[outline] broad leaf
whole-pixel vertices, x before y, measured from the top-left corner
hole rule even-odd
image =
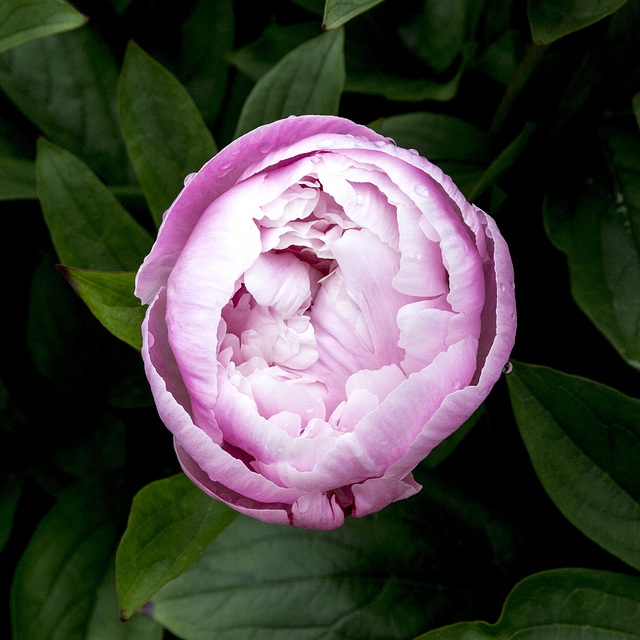
[[[4,51],[12,47],[33,39],[73,29],[80,26],[86,22],[86,18],[66,2],[58,0],[9,0],[5,0],[0,6],[0,51]]]
[[[86,165],[70,153],[41,138],[38,142],[36,169],[38,192],[46,222],[61,263],[79,268],[115,271],[136,271],[152,244],[151,237],[127,212],[109,190]]]
[[[0,158],[0,200],[15,200],[38,199],[34,164],[32,161],[8,157]]]
[[[640,638],[640,579],[622,574],[584,569],[556,569],[532,575],[518,583],[506,600],[500,618],[496,624],[488,624],[484,622],[463,622],[429,632],[414,640],[510,640],[526,637],[541,640],[574,639],[587,640],[631,640]]]
[[[129,180],[126,155],[116,116],[115,99],[118,70],[112,54],[87,25],[81,29],[34,40],[0,55],[0,86],[24,114],[54,143],[67,149],[84,160],[104,179],[116,184],[126,184]]]
[[[613,13],[625,4],[627,0],[581,0],[577,2],[573,0],[528,0],[528,15],[534,42],[546,44],[592,24]]]
[[[289,53],[257,82],[247,99],[241,112],[236,131],[236,138],[261,125],[292,115],[320,114],[337,115],[345,79],[343,46],[344,42],[344,32],[339,29],[319,36],[301,45]]]
[[[77,269],[61,266],[60,270],[101,323],[115,336],[139,350],[142,346],[141,325],[144,318],[146,308],[141,305],[140,300],[134,295],[135,279],[135,272],[106,272]]]
[[[78,485],[63,493],[56,504],[39,524],[17,567],[11,589],[11,604],[13,637],[19,640],[96,640],[102,637],[100,630],[95,628],[95,617],[108,618],[111,629],[119,631],[108,638],[115,640],[127,637],[128,632],[123,624],[119,623],[115,597],[108,603],[103,602],[105,583],[108,579],[108,573],[113,571],[113,555],[121,530],[126,502],[121,492],[114,486]],[[136,638],[154,639],[159,637],[156,626],[144,624]]]
[[[354,17],[362,13],[381,2],[383,0],[326,0],[323,21],[323,28],[328,30],[338,28]]]
[[[572,376],[547,368],[515,363],[513,371],[506,377],[518,426],[537,475],[546,491],[564,516],[589,537],[607,550],[635,568],[640,570],[640,474],[637,469],[640,458],[640,400],[628,397],[613,389],[589,380]]]
[[[14,515],[21,495],[24,482],[24,475],[21,473],[6,473],[0,480],[0,552],[9,539],[13,525]]]
[[[186,570],[210,543],[231,523],[238,514],[227,506],[214,500],[200,490],[182,473],[147,485],[134,497],[127,529],[117,552],[117,579],[119,600],[123,617],[128,618],[154,595],[163,586]]]
[[[457,616],[472,617],[480,615],[492,597],[490,585],[501,584],[510,554],[518,553],[514,539],[488,508],[482,507],[476,499],[460,495],[429,474],[419,495],[363,519],[351,518],[337,531],[323,532],[266,524],[244,516],[237,518],[186,572],[160,590],[152,600],[149,611],[157,621],[184,640],[235,640],[254,637],[276,637],[280,640],[359,638],[374,640],[404,639]]]
[[[198,170],[217,153],[216,145],[197,108],[187,91],[172,74],[155,61],[134,43],[130,42],[127,48],[118,90],[118,107],[121,124],[128,152],[157,226],[161,224],[162,216],[182,189],[185,176]]]
[[[544,211],[547,233],[555,245],[567,255],[572,294],[578,305],[627,362],[636,369],[640,369],[640,209],[640,135],[631,120],[629,130],[611,126],[603,127],[598,138],[593,137],[565,140],[558,161],[550,165]]]

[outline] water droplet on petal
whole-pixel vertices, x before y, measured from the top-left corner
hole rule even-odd
[[[287,120],[291,120],[296,118],[296,116],[295,115],[291,115],[287,117]]]
[[[415,193],[419,196],[424,197],[428,196],[429,192],[429,191],[428,187],[424,184],[417,184],[414,189]]]
[[[187,175],[184,179],[184,186],[187,186],[192,180],[196,175],[196,173],[195,172]]]
[[[504,292],[507,288],[506,285],[502,284],[500,284],[500,290]]]
[[[321,149],[327,149],[332,147],[334,142],[330,139],[323,139],[318,142],[318,147]]]
[[[507,362],[504,367],[503,366],[502,372],[506,374],[510,373],[513,369],[513,366],[511,362]]]
[[[309,405],[305,407],[305,412],[308,414],[313,413],[314,408],[313,407],[312,405]]]
[[[420,251],[416,251],[414,255],[416,260],[420,260],[422,257],[422,253]]]
[[[356,200],[357,204],[362,204],[364,201],[364,195],[359,193],[359,194],[356,195]]]
[[[388,143],[384,140],[376,140],[374,143],[374,145],[378,148],[382,148],[386,146],[387,144]]]
[[[412,148],[408,150],[410,154],[417,156],[419,155],[419,152],[415,149]]]

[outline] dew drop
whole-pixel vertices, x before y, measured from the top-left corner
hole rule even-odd
[[[507,288],[506,285],[502,284],[500,284],[500,290],[504,292]]]
[[[513,366],[511,362],[507,362],[504,367],[503,366],[502,372],[506,374],[510,373],[513,369]]]
[[[308,415],[309,414],[313,413],[313,409],[314,410],[312,405],[308,405],[305,407],[305,411]]]
[[[196,174],[195,172],[187,175],[184,179],[184,186],[187,186],[192,180],[195,176]]]
[[[419,196],[424,197],[428,196],[429,192],[429,190],[427,186],[423,184],[417,184],[414,189],[415,193]]]
[[[422,253],[420,251],[416,251],[414,255],[414,256],[416,260],[421,260],[422,256]]]
[[[334,142],[330,139],[323,139],[318,142],[318,147],[321,149],[328,149],[332,147]]]
[[[296,118],[296,116],[295,115],[291,115],[287,117],[287,120],[292,120]]]
[[[419,152],[415,149],[412,148],[408,150],[410,154],[417,156],[419,155]]]
[[[359,204],[363,204],[364,200],[365,200],[364,195],[359,193],[359,194],[356,195],[356,203]]]
[[[374,145],[378,148],[382,148],[386,146],[387,145],[387,141],[383,140],[376,140],[374,143]]]

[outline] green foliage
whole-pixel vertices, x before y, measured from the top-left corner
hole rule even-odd
[[[142,340],[140,328],[144,317],[146,308],[141,305],[139,299],[134,295],[135,274],[130,272],[108,272],[92,271],[61,266],[61,271],[97,318],[109,331],[128,344],[139,350],[142,346]]]
[[[95,174],[75,156],[42,138],[39,142],[36,169],[39,196],[46,222],[60,261],[66,265],[84,269],[94,269],[120,271],[136,270],[151,247],[151,237],[128,213]]]
[[[508,381],[517,423],[539,479],[550,497],[567,518],[594,541],[635,568],[640,570],[640,476],[637,469],[640,456],[640,400],[628,397],[613,389],[582,378],[571,376],[546,368],[516,363]]]
[[[384,639],[411,638],[426,627],[433,626],[452,616],[476,614],[486,595],[486,582],[493,582],[508,565],[507,556],[514,548],[514,539],[477,502],[453,491],[431,476],[412,504],[400,502],[379,513],[364,519],[350,519],[337,531],[325,532],[270,525],[242,516],[230,525],[184,574],[159,591],[152,600],[154,619],[185,640],[225,640],[255,637],[276,637],[283,640],[357,638]],[[416,525],[421,531],[422,542],[415,541]],[[429,513],[428,520],[421,520],[421,513]],[[468,524],[460,529],[461,518]]]
[[[537,43],[547,44],[590,25],[613,13],[625,4],[628,0],[581,0],[577,2],[573,0],[528,0],[528,13],[533,39]]]
[[[107,637],[117,640],[135,637],[144,640],[158,640],[163,631],[148,620],[140,619],[135,622],[135,629],[128,629],[118,621],[115,591],[112,587],[113,555],[119,536],[119,526],[126,513],[126,502],[117,484],[105,485],[79,485],[62,494],[56,504],[41,521],[18,565],[11,589],[12,624],[13,638],[20,640],[97,640],[110,630],[114,634]]]
[[[60,0],[5,0],[0,7],[0,51],[4,51],[10,48],[36,38],[73,29],[85,24],[86,18],[70,5]]]
[[[156,226],[160,225],[163,215],[181,190],[185,176],[200,169],[217,151],[216,145],[197,108],[185,88],[165,69],[132,41],[127,48],[118,90],[118,103],[120,120],[129,155],[144,192]]]
[[[119,600],[122,616],[128,619],[162,587],[185,571],[211,542],[239,515],[228,507],[212,499],[201,491],[182,473],[147,485],[134,497],[127,529],[118,548],[117,559],[117,579]]]
[[[38,197],[35,177],[35,169],[32,161],[15,158],[4,157],[0,159],[0,200],[12,200],[35,199]]]
[[[261,125],[292,115],[319,114],[337,115],[345,79],[343,45],[344,41],[343,31],[338,29],[319,36],[301,45],[289,53],[259,80],[247,98],[239,118],[235,136],[237,137]]]
[[[382,1],[383,0],[326,0],[323,21],[323,28],[328,30],[340,27],[354,17],[364,12]]]
[[[636,577],[602,571],[579,569],[558,569],[532,575],[520,582],[508,596],[499,620],[495,625],[479,622],[459,623],[424,634],[414,640],[487,640],[491,639],[510,640],[521,637],[534,637],[541,640],[569,639],[594,640],[629,640],[640,637],[640,631],[637,624],[640,619],[640,580]]]
[[[632,367],[640,370],[640,208],[640,136],[635,128],[628,130],[613,122],[602,127],[598,136],[588,135],[567,141],[549,179],[544,208],[544,219],[549,236],[556,246],[566,254],[571,280],[571,291],[578,305]]]

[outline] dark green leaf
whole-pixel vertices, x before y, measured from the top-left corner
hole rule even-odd
[[[22,492],[22,488],[24,481],[24,476],[20,473],[7,473],[0,480],[0,551],[3,549],[9,538],[12,530],[14,515]]]
[[[632,105],[635,117],[639,127],[640,127],[640,92],[635,94],[632,101]]]
[[[77,157],[42,138],[38,141],[36,168],[38,192],[46,222],[61,263],[84,269],[96,269],[114,271],[127,271],[136,270],[151,247],[152,241],[149,235],[122,207],[106,186]]]
[[[449,68],[461,52],[469,30],[467,11],[468,0],[425,0],[420,14],[399,25],[399,31],[405,45],[413,54],[428,64],[430,68],[438,72],[442,72]]]
[[[115,336],[139,350],[142,346],[141,325],[144,318],[146,308],[141,305],[140,300],[134,295],[135,279],[135,272],[105,272],[76,269],[63,266],[59,268],[100,322]]]
[[[365,638],[369,640],[405,639],[456,616],[477,616],[487,606],[488,586],[502,579],[502,571],[509,555],[517,552],[513,538],[493,514],[476,499],[460,495],[438,481],[436,475],[429,475],[422,491],[409,500],[395,504],[364,519],[350,519],[337,531],[323,532],[267,524],[242,516],[236,519],[184,574],[159,591],[152,600],[152,616],[178,636],[187,640],[234,640],[261,637],[283,640],[337,640],[341,638]]]
[[[178,75],[201,112],[205,122],[212,122],[218,113],[225,98],[228,75],[228,62],[223,55],[233,47],[234,33],[234,0],[199,0],[188,18],[181,26],[182,37],[181,58],[178,70]]]
[[[528,15],[534,42],[546,44],[592,24],[613,13],[625,4],[627,0],[581,0],[577,2],[573,0],[528,0]]]
[[[504,172],[511,168],[518,158],[522,155],[531,136],[537,127],[532,123],[527,123],[520,134],[499,154],[482,175],[469,194],[469,200],[474,201],[488,188],[493,185]]]
[[[383,0],[326,0],[323,21],[323,28],[328,29],[334,29],[341,26],[354,17],[366,11],[379,3]]]
[[[566,518],[594,541],[635,568],[640,569],[640,474],[637,469],[640,458],[640,400],[628,397],[613,389],[589,380],[568,375],[547,368],[514,363],[513,371],[507,377],[512,402],[519,429],[539,479],[548,494]]]
[[[0,200],[11,200],[38,199],[36,182],[34,162],[15,158],[4,157],[0,159]]]
[[[80,26],[86,22],[86,18],[78,12],[69,4],[60,0],[9,0],[5,0],[0,6],[0,51],[4,51],[12,47],[33,39],[73,29]]]
[[[557,569],[528,576],[516,586],[507,598],[500,618],[495,625],[482,622],[463,622],[429,632],[414,640],[508,640],[527,637],[542,640],[572,639],[589,640],[630,640],[640,638],[640,579],[622,574],[584,569]]]
[[[631,366],[640,369],[640,136],[636,130],[607,126],[601,130],[599,138],[587,138],[566,141],[558,162],[549,173],[548,186],[544,207],[545,223],[548,235],[557,247],[567,255],[573,297],[582,310]]]
[[[199,489],[182,473],[172,477],[151,483],[142,489],[134,498],[127,528],[119,547],[117,557],[117,579],[119,600],[123,617],[128,618],[152,597],[159,589],[185,571],[211,542],[239,515],[227,506],[214,500]]]
[[[118,69],[111,53],[94,35],[88,25],[78,30],[34,40],[0,55],[0,86],[17,106],[49,139],[83,159],[103,178],[116,184],[129,182],[126,155],[115,112],[115,98]]]
[[[216,145],[197,108],[187,91],[176,78],[131,41],[127,48],[118,90],[118,105],[120,120],[128,152],[157,226],[161,224],[162,216],[182,189],[185,176],[200,169],[202,165],[213,157],[217,151]]]
[[[61,495],[57,503],[39,524],[17,567],[11,590],[11,601],[13,636],[17,640],[93,640],[101,637],[92,630],[94,617],[108,615],[103,606],[97,607],[108,572],[113,571],[112,560],[126,512],[126,502],[116,486],[74,486]],[[116,603],[112,601],[110,618],[117,620],[118,616]],[[153,633],[143,637],[158,638],[155,628]],[[127,636],[115,635],[114,639]]]
[[[317,23],[310,22],[291,25],[282,25],[274,24],[267,26],[258,39],[236,51],[228,52],[225,57],[237,68],[252,79],[257,80],[270,70],[276,63],[292,50],[322,33]]]
[[[261,125],[292,115],[319,114],[337,115],[345,78],[343,45],[344,41],[344,32],[339,29],[319,36],[301,45],[289,53],[258,81],[246,101],[241,113],[236,130],[236,138]]]
[[[118,13],[123,13],[128,7],[131,3],[132,0],[111,0],[111,2],[114,7]]]

